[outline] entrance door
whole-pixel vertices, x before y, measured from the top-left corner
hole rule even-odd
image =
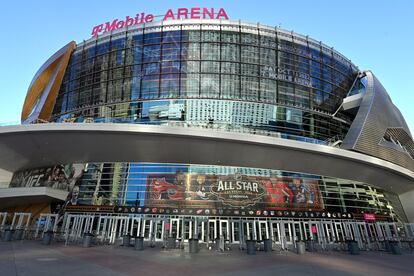
[[[271,238],[274,244],[280,245],[281,247],[282,243],[281,234],[280,225],[280,221],[270,221],[270,230]]]
[[[158,219],[154,220],[154,238],[155,242],[160,242],[164,241],[165,233],[165,226],[166,224],[164,219]]]
[[[141,223],[142,219],[139,217],[132,217],[130,220],[130,235],[133,237],[139,237],[141,233],[140,228],[141,230]]]
[[[145,216],[142,220],[141,232],[140,236],[144,238],[145,241],[150,241],[152,237],[153,233],[153,229],[154,227],[153,222],[150,218],[146,217]]]
[[[3,231],[5,227],[7,219],[7,214],[9,213],[5,212],[0,212],[0,231]]]
[[[257,234],[254,220],[246,220],[242,222],[243,228],[243,239],[244,241],[251,240],[257,240]]]
[[[369,246],[369,237],[367,229],[365,222],[349,222],[351,226],[353,234],[353,236],[358,243],[358,244],[361,249],[365,249],[366,246]]]
[[[334,222],[335,237],[336,241],[341,242],[345,241],[345,236],[342,224],[341,222]]]
[[[30,223],[31,215],[33,214],[29,213],[14,213],[13,219],[10,228],[11,230],[18,229],[22,229],[27,230]]]
[[[268,239],[269,239],[269,230],[267,221],[262,221],[258,220],[257,222],[257,226],[258,240],[263,241],[261,240]]]
[[[398,234],[396,225],[394,224],[396,223],[384,222],[377,222],[375,225],[377,226],[378,232],[380,232],[382,235],[383,239],[393,240],[397,238],[398,238]]]
[[[346,221],[342,223],[343,228],[346,241],[347,240],[353,240],[355,236],[353,231],[352,222]]]
[[[208,240],[208,219],[205,217],[196,217],[195,219],[194,232],[194,236],[198,238],[200,243],[206,243]]]
[[[414,241],[414,223],[407,223],[405,224],[404,225],[404,229],[405,235],[407,239],[412,241],[413,239]]]
[[[179,239],[181,238],[181,234],[180,219],[176,218],[172,219],[170,219],[169,234],[170,237],[175,237],[173,238]]]
[[[324,238],[323,241],[325,244],[330,244],[334,242],[335,240],[335,232],[334,228],[333,223],[332,221],[324,221],[322,222],[324,234],[323,237]]]
[[[41,213],[39,217],[37,222],[35,234],[35,238],[37,238],[40,232],[40,236],[43,237],[43,235],[46,231],[50,231],[57,232],[58,214],[45,214]]]
[[[209,219],[211,220],[208,220],[208,242],[210,242],[214,243],[216,239],[220,238],[219,237],[218,230],[218,225],[217,220],[213,219]]]
[[[231,240],[230,242],[234,244],[240,244],[241,230],[241,221],[239,220],[232,220],[231,223]]]
[[[280,229],[282,242],[282,247],[283,249],[287,249],[288,247],[292,247],[294,242],[293,229],[291,222],[287,221],[281,221],[280,225]]]
[[[294,222],[292,222],[293,233],[294,237],[294,242],[296,243],[298,241],[303,241],[304,239],[304,235],[302,230],[302,226],[300,222],[296,221]]]
[[[220,238],[223,237],[225,241],[230,241],[230,230],[229,221],[227,220],[219,220],[219,230]]]

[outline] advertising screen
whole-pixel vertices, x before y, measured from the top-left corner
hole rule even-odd
[[[300,178],[284,177],[272,177],[250,176],[238,174],[224,175],[179,172],[172,174],[147,174],[145,205],[149,211],[161,213],[172,208],[173,213],[217,214],[240,215],[258,215],[278,211],[323,211],[323,205],[317,180]]]

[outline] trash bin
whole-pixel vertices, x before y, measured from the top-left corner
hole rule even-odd
[[[135,244],[134,249],[140,251],[144,250],[144,238],[142,237],[136,237],[135,240]]]
[[[4,231],[4,241],[10,241],[12,240],[13,230],[7,229]]]
[[[220,238],[216,238],[215,241],[215,249],[218,251],[220,251]]]
[[[297,241],[299,242],[296,242],[296,248],[297,254],[304,254],[305,252],[305,243],[301,241]]]
[[[247,254],[250,255],[255,255],[256,253],[256,240],[248,240],[246,241],[247,247]]]
[[[391,250],[390,241],[388,240],[384,240],[384,248],[386,252],[391,252]]]
[[[50,245],[52,241],[53,237],[53,231],[46,231],[43,236],[42,244],[45,245]]]
[[[15,230],[14,236],[14,240],[22,240],[23,235],[24,231],[23,229],[19,229]]]
[[[307,250],[310,252],[316,252],[315,242],[312,240],[307,240],[306,243]]]
[[[400,244],[398,241],[389,241],[391,252],[392,254],[396,255],[400,255],[402,254]]]
[[[131,239],[130,235],[126,234],[128,235],[124,235],[123,237],[123,241],[122,245],[126,247],[129,247],[130,245],[130,237]]]
[[[197,239],[189,239],[189,253],[198,253],[199,251],[199,240]]]
[[[175,249],[176,247],[176,239],[173,237],[168,237],[167,240],[167,249]]]
[[[352,255],[359,255],[360,253],[359,247],[357,242],[353,240],[349,240],[347,241],[349,253]]]
[[[92,245],[93,240],[94,236],[92,233],[85,233],[83,237],[83,247],[91,247]]]
[[[272,250],[272,240],[270,239],[264,239],[264,251],[267,252],[271,252]]]

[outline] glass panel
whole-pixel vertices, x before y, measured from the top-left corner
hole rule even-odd
[[[161,80],[161,86],[160,97],[163,98],[168,97],[166,98],[178,97],[179,93],[179,74],[169,74],[167,75],[162,75]]]
[[[242,76],[241,79],[242,80],[241,85],[242,83],[241,91],[241,95],[242,99],[249,100],[258,100],[258,89],[259,83],[258,78],[254,77],[250,77]]]
[[[238,99],[240,96],[240,80],[239,76],[235,75],[223,75],[225,74],[221,75],[221,98],[228,99]]]
[[[156,98],[158,97],[159,83],[159,76],[157,75],[152,75],[150,76],[144,76],[142,82],[142,98],[147,99],[152,98]]]
[[[216,74],[202,74],[201,77],[201,89],[200,93],[201,97],[214,98],[218,98],[220,89],[219,82],[219,78],[220,76]]]

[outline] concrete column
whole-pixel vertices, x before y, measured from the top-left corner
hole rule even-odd
[[[402,205],[408,220],[410,223],[414,223],[414,190],[411,190],[411,191],[404,193],[399,196]]]
[[[0,188],[5,188],[9,187],[10,182],[13,174],[11,172],[4,170],[0,168]]]

